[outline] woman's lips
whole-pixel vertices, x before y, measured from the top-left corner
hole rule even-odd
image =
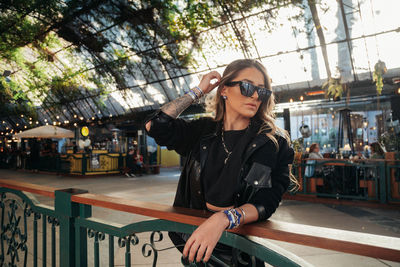
[[[249,106],[254,108],[258,107],[254,104],[249,103],[244,105]]]

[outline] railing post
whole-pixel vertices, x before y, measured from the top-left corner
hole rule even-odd
[[[82,175],[85,175],[87,170],[87,160],[86,153],[83,153],[82,156],[82,165],[81,167]]]
[[[118,169],[121,170],[124,166],[123,160],[123,156],[122,153],[119,153],[118,162]]]
[[[386,177],[385,164],[384,162],[380,162],[378,163],[379,169],[379,198],[381,203],[387,203],[387,194]]]
[[[78,267],[86,267],[88,266],[87,255],[87,229],[78,225],[75,225],[75,266]],[[90,205],[83,204],[79,204],[79,216],[82,218],[87,218],[92,216],[92,210]]]
[[[56,190],[55,193],[55,211],[59,220],[59,224],[60,226],[59,231],[60,235],[59,240],[60,251],[59,260],[61,267],[74,267],[75,265],[75,231],[74,225],[75,217],[80,216],[80,208],[78,203],[71,202],[71,196],[78,194],[87,193],[88,191],[84,190],[69,188],[70,189]]]

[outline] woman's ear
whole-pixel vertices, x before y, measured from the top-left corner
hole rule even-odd
[[[225,86],[224,85],[220,92],[221,96],[226,96],[227,91],[227,87]]]

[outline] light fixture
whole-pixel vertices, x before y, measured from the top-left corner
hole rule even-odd
[[[59,119],[59,116],[57,114],[56,118]]]
[[[289,102],[292,103],[293,103],[293,98],[290,98]]]
[[[93,120],[96,118],[94,117],[90,118]]]
[[[22,119],[24,116],[23,114],[20,115]]]
[[[78,115],[74,114],[74,118],[77,118],[77,116]]]
[[[43,120],[46,122],[47,122],[47,119]]]
[[[36,121],[36,124],[39,124],[39,121]]]
[[[363,127],[366,128],[367,128],[369,123],[368,124],[367,118],[363,118]]]
[[[53,125],[56,125],[57,123],[58,122],[53,122]]]
[[[26,129],[27,127],[25,124],[24,128]]]
[[[303,101],[304,99],[304,97],[302,96],[300,96],[300,101]]]
[[[19,126],[19,123],[16,123],[16,126]]]

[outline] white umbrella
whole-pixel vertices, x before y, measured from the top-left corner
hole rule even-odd
[[[13,137],[20,138],[70,138],[74,138],[74,132],[70,130],[55,126],[51,125],[44,125],[46,126],[42,126],[28,130],[13,135]]]

